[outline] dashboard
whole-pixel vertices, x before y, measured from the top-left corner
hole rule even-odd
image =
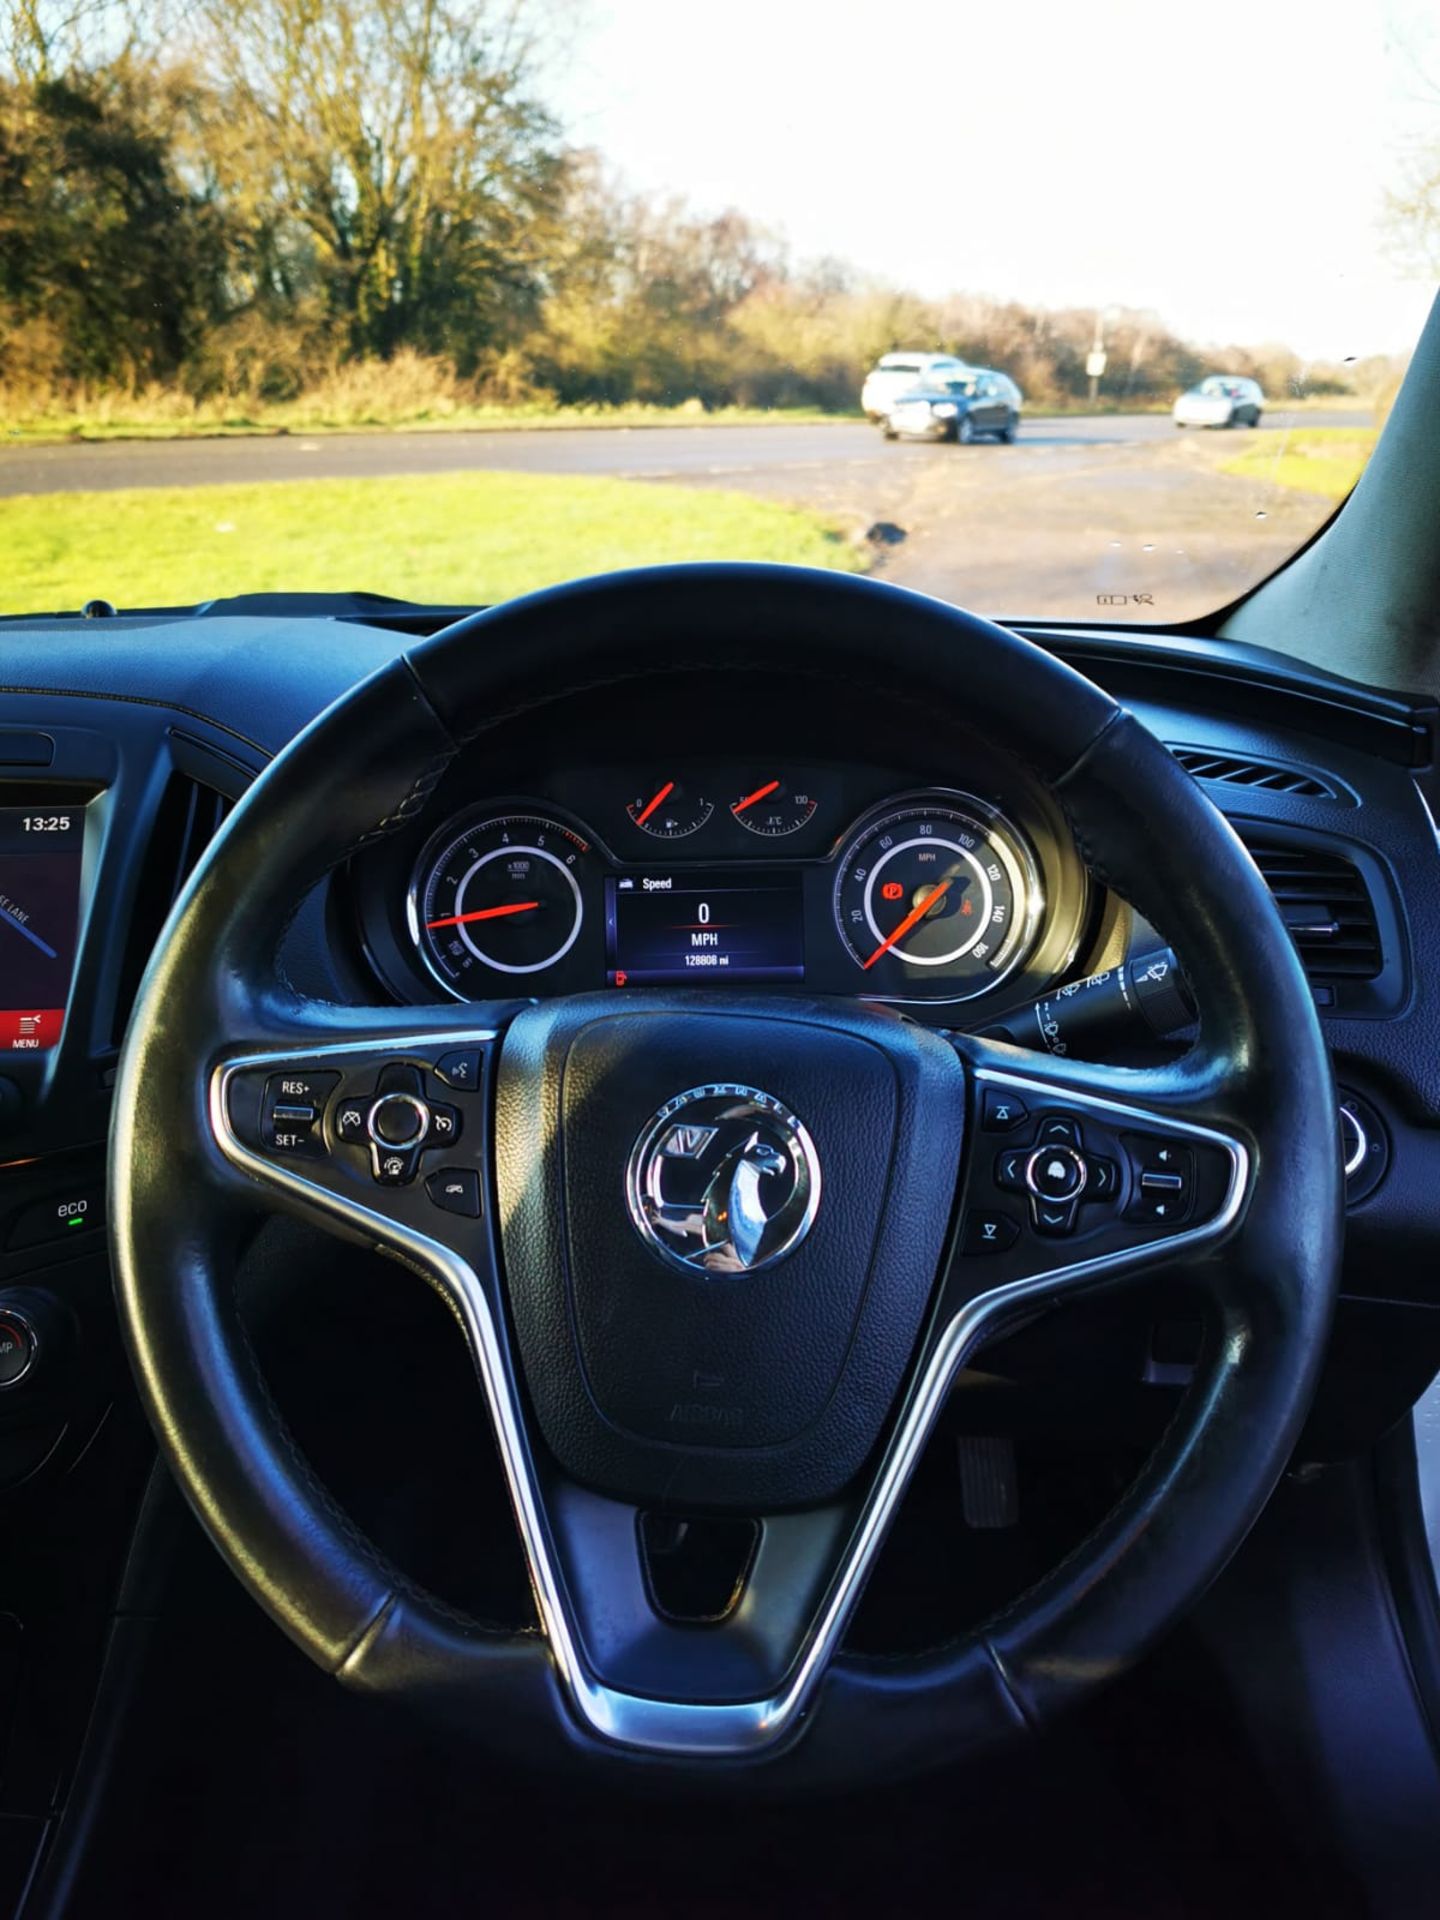
[[[410,811],[329,875],[306,882],[277,963],[296,990],[342,1005],[402,1005],[669,988],[863,996],[937,1027],[1006,1032],[1013,1013],[1082,998],[1166,944],[1089,868],[1057,800],[1023,763],[968,725],[962,699],[940,714],[887,687],[787,673],[781,635],[772,671],[760,677],[688,672],[682,650],[644,688],[602,687],[500,718],[433,775]],[[410,613],[265,601],[187,614],[4,623],[0,697],[0,1279],[23,1282],[86,1249],[101,1263],[110,1089],[130,1003],[172,903],[214,833],[257,775],[330,701],[426,630]],[[1121,698],[1197,777],[1256,857],[1301,953],[1332,1051],[1351,1162],[1347,1289],[1358,1300],[1440,1305],[1430,1252],[1440,1171],[1440,1009],[1417,964],[1440,941],[1440,721],[1428,699],[1367,690],[1258,649],[1196,638],[1056,630],[1031,634]]]
[[[1074,957],[1090,893],[1079,862],[1058,859],[1059,843],[1022,792],[906,786],[898,769],[776,759],[676,760],[670,764],[553,770],[537,788],[478,796],[359,869],[356,886],[362,937],[380,978],[403,998],[422,988],[465,1000],[655,986],[796,987],[938,1010],[1001,996],[1011,979],[1054,975]]]

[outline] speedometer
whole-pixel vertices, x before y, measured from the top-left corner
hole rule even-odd
[[[839,861],[833,908],[841,939],[865,980],[862,990],[884,998],[961,1000],[984,992],[1021,962],[1032,946],[1043,901],[1036,863],[1020,833],[992,809],[967,796],[945,795],[894,806],[861,826]]]
[[[486,976],[533,976],[552,968],[569,953],[579,937],[585,917],[584,881],[591,848],[577,832],[545,816],[507,812],[449,825],[423,853],[409,897],[410,930],[427,967],[447,989],[462,997],[481,997],[499,984]]]

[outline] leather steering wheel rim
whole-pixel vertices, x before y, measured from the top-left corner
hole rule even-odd
[[[1206,1252],[1203,1275],[1221,1327],[1164,1439],[1120,1504],[1066,1562],[984,1627],[915,1659],[877,1661],[837,1652],[784,1737],[762,1748],[766,1779],[837,1788],[956,1759],[1017,1728],[1035,1727],[1135,1658],[1191,1604],[1241,1541],[1282,1473],[1314,1389],[1337,1283],[1343,1205],[1330,1066],[1307,982],[1263,882],[1228,825],[1152,735],[1094,684],[1016,634],[930,599],[852,576],[740,564],[657,569],[585,581],[503,605],[454,625],[356,687],[307,728],[257,780],[215,839],[167,923],[134,1009],[119,1072],[111,1143],[112,1243],[118,1307],[139,1390],[165,1456],[206,1531],[246,1587],[311,1659],[352,1687],[428,1706],[491,1742],[550,1766],[568,1758],[734,1779],[744,1761],[648,1752],[603,1739],[575,1713],[544,1634],[496,1632],[410,1587],[333,1504],[286,1433],[246,1342],[232,1287],[237,1220],[266,1195],[237,1177],[216,1143],[215,1068],[263,1044],[303,1050],[354,1036],[358,1011],[303,1001],[275,960],[282,933],[307,892],[363,845],[413,819],[454,753],[533,704],[654,673],[657,656],[686,669],[744,670],[783,642],[787,667],[866,681],[877,673],[957,712],[1024,761],[1064,806],[1089,865],[1165,933],[1186,967],[1199,1009],[1200,1041],[1163,1075],[1071,1067],[1069,1085],[1149,1099],[1244,1141],[1250,1177],[1226,1239]],[[367,1035],[405,1035],[426,1022],[416,1008],[364,1010]],[[1031,1057],[1000,1048],[988,1054],[1025,1071]],[[445,1008],[444,1023],[460,1032],[466,1010]]]

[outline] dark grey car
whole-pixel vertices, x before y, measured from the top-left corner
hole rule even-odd
[[[990,369],[972,369],[962,375],[926,380],[899,397],[882,423],[885,437],[957,441],[965,445],[987,435],[1008,443],[1014,441],[1021,419],[1021,393],[1008,376]]]

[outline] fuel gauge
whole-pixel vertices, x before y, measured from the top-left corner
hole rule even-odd
[[[696,831],[708,821],[713,811],[712,801],[673,778],[661,777],[646,783],[645,789],[627,803],[627,811],[633,823],[647,834],[660,839],[681,839]]]

